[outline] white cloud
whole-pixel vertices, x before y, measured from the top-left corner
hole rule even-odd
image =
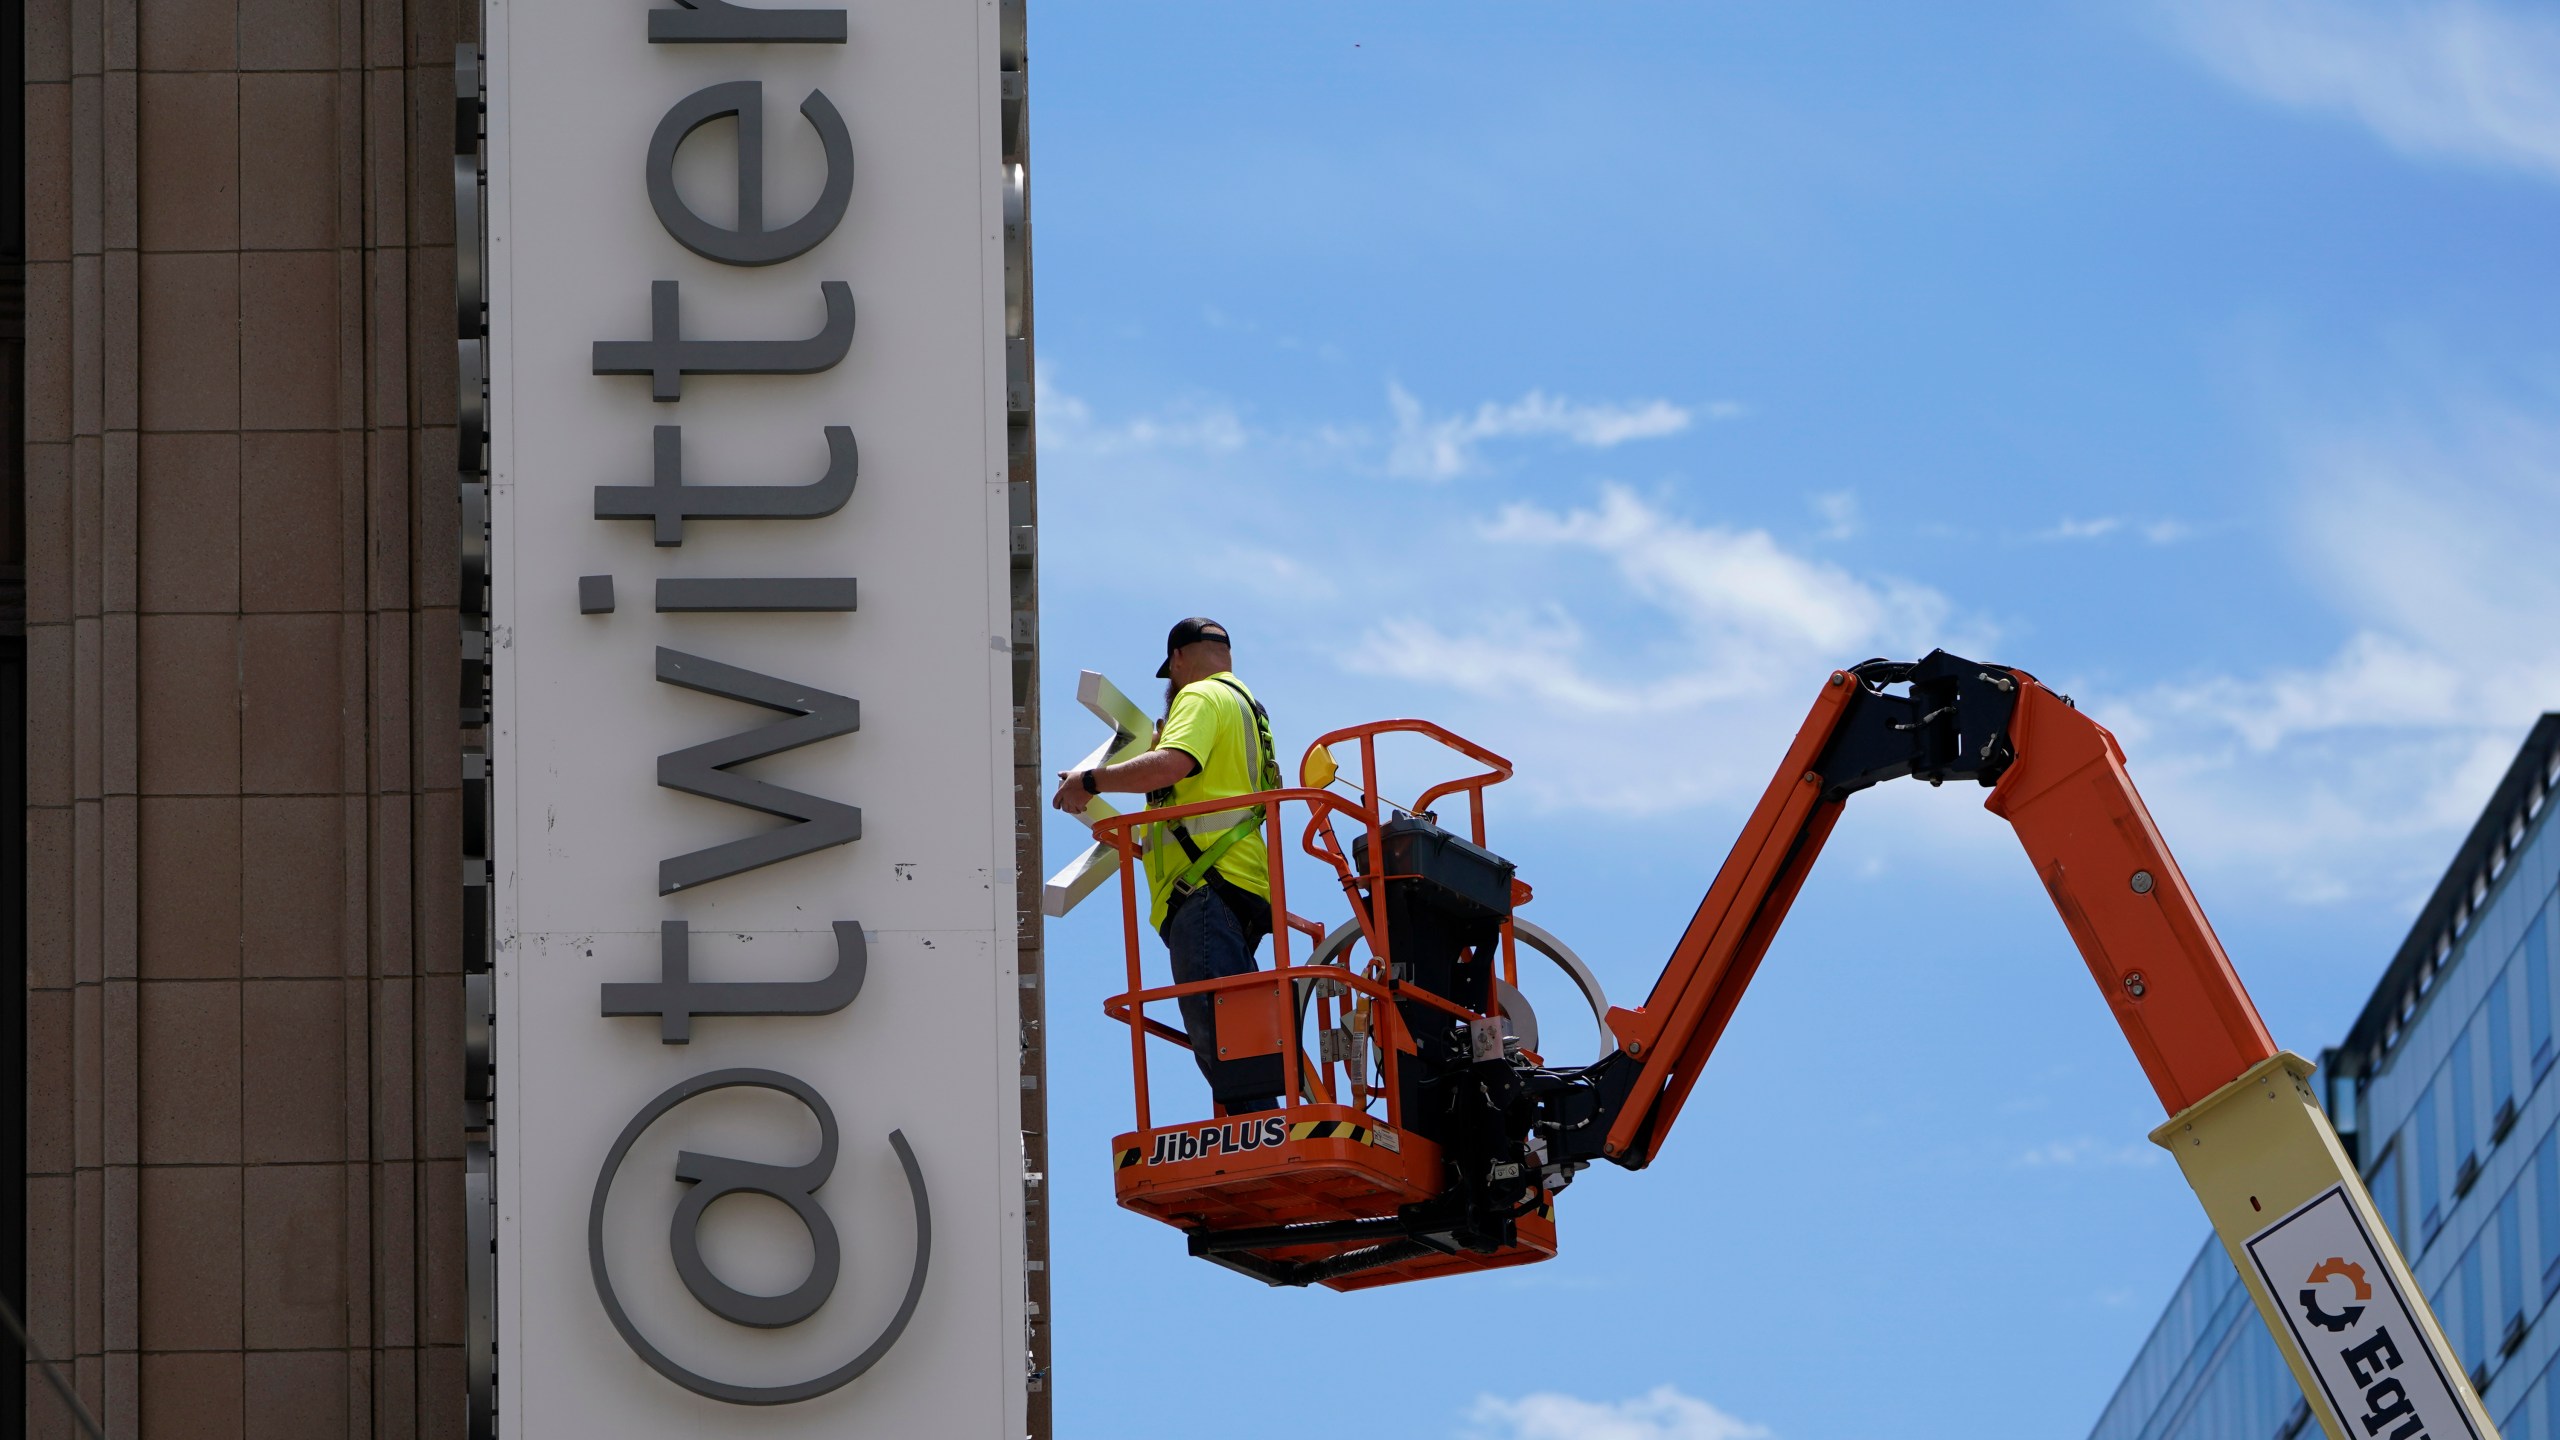
[[[2404,154],[2447,157],[2560,176],[2560,18],[2545,10],[2461,0],[2382,0],[2378,3],[2345,3],[2341,0],[2167,0],[2168,12],[2181,36],[2207,64],[2239,87],[2278,104],[2351,116]]]
[[[1614,404],[1573,402],[1535,390],[1510,403],[1483,402],[1471,413],[1433,417],[1411,393],[1391,382],[1387,390],[1395,428],[1384,439],[1370,426],[1329,424],[1261,431],[1248,424],[1237,407],[1219,398],[1194,398],[1107,423],[1085,399],[1061,389],[1049,361],[1034,367],[1040,445],[1046,452],[1082,456],[1123,456],[1142,453],[1230,456],[1250,444],[1307,456],[1382,466],[1393,475],[1442,481],[1482,468],[1481,448],[1489,442],[1544,438],[1600,450],[1680,433],[1693,423],[1693,411],[1661,399]],[[1709,408],[1710,419],[1731,419],[1740,409],[1722,401]]]
[[[1480,468],[1479,447],[1488,440],[1546,437],[1560,439],[1589,448],[1606,449],[1634,440],[1661,438],[1686,430],[1694,419],[1690,409],[1659,399],[1616,404],[1574,402],[1535,390],[1508,404],[1483,403],[1470,415],[1430,416],[1415,396],[1391,381],[1387,394],[1396,425],[1388,457],[1389,472],[1411,478],[1446,480]]]
[[[1301,601],[1331,599],[1340,592],[1330,571],[1284,549],[1235,542],[1212,552],[1211,567],[1227,582],[1265,595]]]
[[[1756,792],[1824,675],[1845,659],[1960,645],[1967,630],[1943,594],[1893,578],[1865,578],[1791,550],[1765,531],[1688,520],[1620,485],[1605,485],[1591,505],[1567,510],[1512,503],[1478,529],[1488,570],[1518,575],[1526,604],[1471,602],[1461,619],[1408,612],[1377,623],[1345,659],[1352,671],[1445,687],[1497,714],[1526,794],[1546,806],[1625,814],[1656,813]],[[1736,741],[1701,747],[1697,735],[1772,737],[1765,752]],[[1630,767],[1623,756],[1680,755],[1680,765]],[[1599,585],[1575,584],[1576,561],[1600,565]],[[1590,615],[1557,598],[1573,595]]]
[[[2146,1142],[2105,1143],[2085,1136],[2072,1139],[2047,1142],[2022,1152],[2013,1163],[2023,1168],[2145,1167],[2160,1163],[2166,1157],[2159,1148]]]
[[[1200,402],[1176,406],[1163,413],[1106,424],[1097,420],[1088,402],[1057,387],[1052,366],[1044,361],[1035,366],[1034,382],[1039,444],[1045,451],[1097,455],[1179,451],[1225,455],[1242,449],[1252,436],[1237,411],[1221,402]]]
[[[1616,1402],[1597,1402],[1552,1392],[1539,1392],[1511,1400],[1482,1395],[1469,1410],[1470,1440],[1771,1440],[1772,1430],[1738,1419],[1711,1404],[1664,1384],[1637,1398]]]
[[[2512,733],[2560,696],[2560,568],[2549,564],[2550,537],[2560,533],[2560,425],[2542,417],[2473,403],[2424,419],[2402,417],[2300,441],[2294,447],[2297,522],[2313,576],[2356,628],[2330,659],[2313,667],[2279,667],[2253,676],[2217,678],[2154,693],[2154,708],[2223,729],[2261,756],[2295,740],[2343,731]]]
[[[2285,894],[2307,902],[2365,896],[2398,903],[2432,883],[2446,840],[2468,825],[2536,714],[2560,702],[2560,570],[2549,563],[2550,536],[2560,533],[2560,423],[2471,401],[2302,436],[2290,447],[2295,519],[2304,569],[2348,621],[2348,634],[2327,657],[2082,697],[2134,754],[2137,774],[2178,848],[2270,873]]]
[[[1560,514],[1525,502],[1506,506],[1484,532],[1488,540],[1534,546],[1584,549],[1609,559],[1628,586],[1692,630],[1716,638],[1728,657],[1738,648],[1839,653],[1895,627],[1913,632],[1933,629],[1947,609],[1942,597],[1918,587],[1873,585],[1837,567],[1795,555],[1764,531],[1689,524],[1647,503],[1624,486],[1607,485],[1595,507]]]
[[[1860,503],[1856,494],[1849,490],[1814,495],[1812,504],[1825,525],[1819,538],[1835,541],[1853,538],[1860,530],[1862,517]]]
[[[2085,540],[2103,538],[2121,529],[2124,521],[2115,517],[2102,517],[2089,520],[2065,519],[2049,529],[2038,533],[2032,538],[2050,541]]]
[[[1552,709],[1588,716],[1659,715],[1713,698],[1712,691],[1689,677],[1624,681],[1592,676],[1581,662],[1588,638],[1568,614],[1552,609],[1546,613],[1498,617],[1493,625],[1473,633],[1452,633],[1427,620],[1409,616],[1386,619],[1353,657],[1356,671],[1435,681],[1477,696],[1526,698]]]
[[[2173,544],[2191,537],[2194,529],[2185,522],[2173,519],[2134,521],[2119,516],[2084,518],[2066,517],[2047,529],[2035,532],[2027,537],[2032,541],[2050,543],[2098,540],[2121,533],[2131,533],[2154,545]]]
[[[2277,667],[2243,676],[2213,676],[2152,691],[2142,706],[2144,729],[2156,732],[2172,716],[2193,731],[2225,733],[2238,740],[2247,754],[2262,757],[2295,740],[2351,729],[2429,729],[2465,723],[2462,707],[2470,688],[2453,660],[2396,636],[2366,631],[2354,635],[2328,660],[2314,667]]]

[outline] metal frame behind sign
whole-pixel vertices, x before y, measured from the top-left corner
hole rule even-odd
[[[468,1440],[492,1440],[496,1433],[496,1230],[491,1137],[494,1009],[491,938],[491,817],[486,728],[490,678],[489,499],[487,461],[486,178],[482,57],[476,44],[461,44],[455,51],[453,192],[457,358],[457,610],[461,639],[458,708],[462,729],[462,871],[463,1075],[465,1271],[464,1368]]]

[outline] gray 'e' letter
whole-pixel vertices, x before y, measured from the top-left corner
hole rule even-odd
[[[801,218],[775,229],[764,228],[764,122],[761,81],[731,81],[704,88],[677,102],[660,121],[646,154],[646,188],[655,213],[670,234],[689,249],[711,260],[734,266],[766,266],[790,260],[814,248],[831,233],[845,214],[853,183],[854,162],[849,134],[841,116],[823,93],[812,89],[800,108],[824,146],[826,176],[819,198]],[[734,116],[737,120],[737,223],[734,229],[712,224],[691,210],[677,192],[673,169],[678,150],[694,131],[714,120]]]

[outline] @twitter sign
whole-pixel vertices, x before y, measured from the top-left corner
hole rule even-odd
[[[1024,1428],[1023,1184],[1017,1059],[998,14],[990,0],[875,0],[831,10],[617,0],[489,0],[485,10],[492,701],[488,742],[494,868],[497,1425],[509,1437],[1020,1436]]]

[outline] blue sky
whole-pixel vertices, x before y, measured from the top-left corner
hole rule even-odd
[[[2308,1053],[2339,1035],[2534,714],[2560,703],[2560,286],[2560,11],[2512,4],[2097,0],[2067,5],[1078,3],[1034,7],[1032,46],[1048,753],[1057,769],[1098,738],[1071,696],[1083,666],[1143,694],[1171,618],[1218,615],[1292,752],[1322,728],[1393,714],[1437,717],[1518,762],[1492,837],[1539,891],[1528,912],[1591,959],[1622,1004],[1639,1001],[1823,676],[1837,664],[1943,646],[2035,670],[2118,731],[2155,812],[2280,1039]],[[1643,1174],[1594,1169],[1563,1198],[1563,1256],[1534,1269],[1350,1296],[1269,1292],[1183,1255],[1178,1235],[1111,1205],[1107,1144],[1128,1119],[1125,1035],[1098,1012],[1118,978],[1116,917],[1097,904],[1051,925],[1057,1406],[1063,1435],[1283,1437],[1323,1426],[1457,1440],[1810,1440],[2077,1435],[2093,1420],[2205,1231],[2192,1197],[2143,1139],[2157,1108],[2008,834],[1968,793],[1886,789],[1859,797],[1660,1162]],[[1082,842],[1055,823],[1053,865]]]

